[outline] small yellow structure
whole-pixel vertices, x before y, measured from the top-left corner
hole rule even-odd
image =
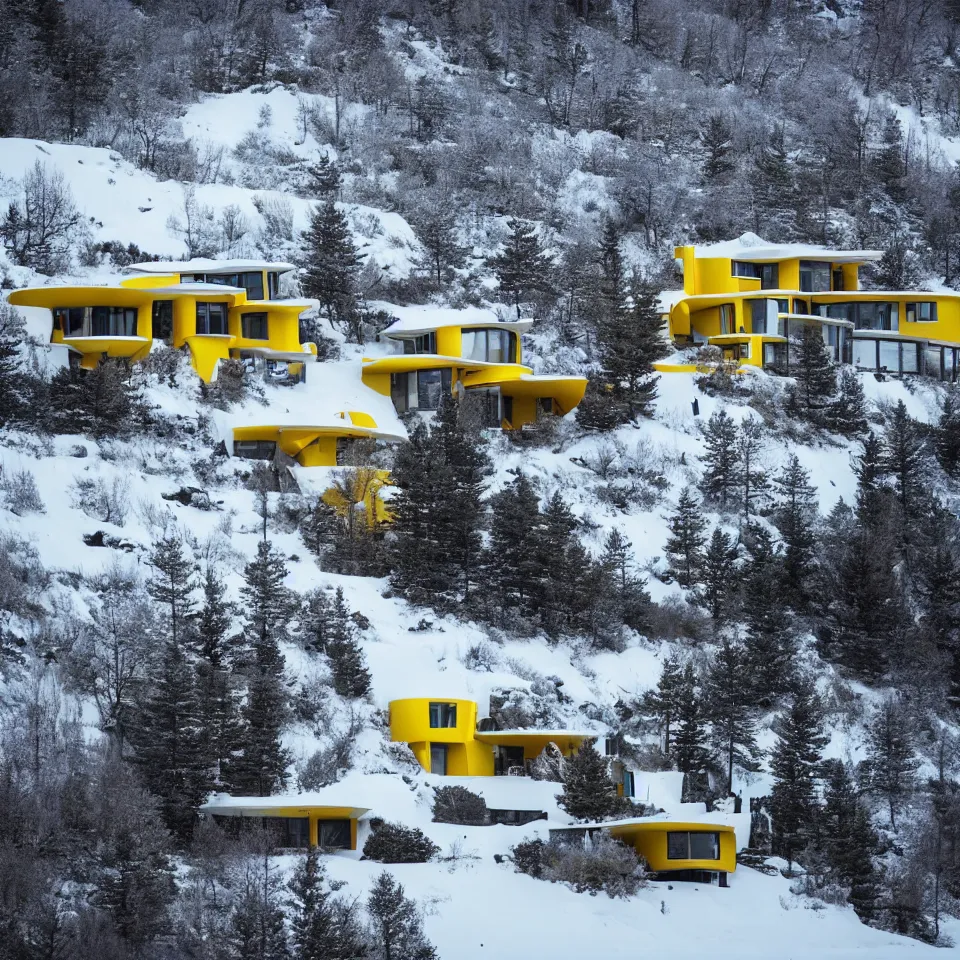
[[[573,755],[584,741],[596,737],[595,733],[567,730],[477,730],[477,703],[468,700],[433,698],[412,698],[392,701],[389,706],[391,741],[408,743],[424,770],[439,775],[466,776],[523,775],[529,763],[552,743],[564,757]]]
[[[533,422],[543,415],[564,415],[576,407],[585,394],[586,378],[570,376],[537,376],[521,362],[520,334],[529,329],[532,321],[500,321],[493,318],[473,320],[454,317],[450,322],[438,321],[434,326],[400,319],[380,335],[395,343],[401,353],[377,359],[365,359],[362,374],[363,382],[382,395],[391,397],[398,413],[436,410],[443,395],[467,395],[477,400],[483,426],[516,429]]]
[[[670,337],[680,346],[707,345],[719,348],[725,360],[746,367],[760,367],[788,375],[798,339],[804,327],[818,329],[833,360],[867,370],[904,374],[919,374],[954,382],[960,372],[960,293],[860,290],[859,268],[882,257],[881,250],[837,250],[800,244],[766,245],[750,235],[732,243],[677,247],[674,254],[683,267],[684,291],[668,309]],[[665,362],[654,365],[662,372],[693,368]]]
[[[311,300],[277,299],[279,275],[293,265],[250,261],[199,261],[177,263],[148,263],[128,268],[132,275],[114,286],[48,286],[11,291],[10,304],[46,308],[52,311],[51,342],[67,344],[80,358],[81,367],[94,368],[104,356],[137,362],[147,357],[155,340],[189,350],[193,367],[204,382],[214,381],[219,361],[233,357],[255,364],[280,363],[300,374],[300,365],[316,356],[316,346],[300,343],[299,324],[301,314],[316,305]]]
[[[218,819],[225,818],[245,819],[274,831],[280,847],[303,848],[315,846],[330,850],[342,849],[356,850],[358,821],[369,812],[369,808],[327,805],[308,802],[296,802],[309,798],[286,797],[235,797],[219,794],[200,807],[200,812]]]
[[[391,518],[381,494],[383,488],[390,485],[390,471],[371,466],[375,445],[400,442],[404,437],[380,429],[372,416],[360,411],[341,411],[334,422],[320,425],[299,424],[291,426],[273,425],[242,426],[233,429],[233,455],[247,459],[274,460],[278,450],[304,467],[345,468],[332,477],[333,483],[323,494],[323,500],[343,515],[364,503],[368,527],[375,527]]]
[[[659,818],[635,818],[625,820],[583,824],[551,829],[551,837],[591,836],[602,832],[621,840],[634,848],[647,864],[650,871],[661,878],[680,880],[702,880],[705,874],[718,874],[721,887],[726,885],[726,875],[736,871],[737,840],[733,825],[695,821],[676,821]]]

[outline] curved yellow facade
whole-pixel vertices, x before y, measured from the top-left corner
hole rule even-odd
[[[389,705],[389,718],[392,741],[408,743],[422,767],[428,772],[460,776],[493,776],[498,772],[497,751],[506,748],[514,750],[510,764],[518,766],[534,759],[550,744],[555,744],[564,756],[571,756],[591,734],[572,731],[518,730],[510,731],[477,731],[477,703],[468,700],[435,698],[411,698],[391,701]],[[433,769],[438,747],[442,748],[445,770]]]
[[[698,870],[731,873],[736,870],[736,835],[733,827],[726,824],[711,824],[698,821],[694,822],[653,821],[645,822],[628,822],[621,825],[612,823],[605,826],[611,835],[634,847],[647,863],[651,871],[657,873],[667,873],[675,871]],[[696,859],[669,857],[668,837],[670,833],[682,834],[705,833],[718,835],[719,858],[715,859]]]
[[[339,820],[348,820],[350,827],[350,850],[357,850],[357,838],[358,818],[369,812],[368,808],[311,804],[278,806],[267,804],[258,804],[255,797],[247,803],[218,803],[215,799],[201,807],[202,812],[216,817],[300,819],[305,818],[309,820],[309,842],[311,846],[317,846],[319,841],[319,825],[322,821]]]
[[[136,309],[135,335],[123,336],[77,335],[52,323],[51,342],[66,343],[82,356],[81,366],[93,367],[104,357],[122,358],[135,362],[147,357],[154,339],[163,339],[176,349],[187,347],[193,367],[204,382],[214,381],[219,361],[249,354],[287,361],[316,356],[316,346],[300,344],[299,319],[306,303],[277,300],[248,300],[244,289],[205,283],[181,283],[181,274],[166,273],[131,276],[115,286],[52,286],[15,290],[8,295],[10,304],[59,310],[99,307]],[[221,305],[213,322],[222,332],[207,332],[211,327],[199,328],[198,314],[208,305]],[[260,271],[266,284],[266,271]]]
[[[501,407],[499,426],[505,429],[517,429],[536,420],[541,413],[564,415],[574,409],[583,398],[587,383],[586,378],[570,376],[535,376],[531,368],[521,364],[520,325],[492,321],[488,323],[427,327],[415,332],[385,332],[386,338],[402,341],[415,341],[419,347],[425,335],[429,335],[434,353],[407,353],[374,359],[363,358],[362,381],[383,396],[391,396],[397,375],[415,375],[422,371],[449,370],[451,391],[494,390]],[[513,362],[492,362],[463,357],[463,332],[480,333],[493,330],[513,334]]]

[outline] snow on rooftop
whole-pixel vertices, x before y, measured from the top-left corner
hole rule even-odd
[[[753,261],[776,261],[794,258],[817,259],[828,259],[834,262],[859,262],[879,260],[883,255],[882,250],[838,250],[819,245],[794,243],[790,244],[769,244],[756,234],[747,232],[734,240],[694,246],[696,258],[744,258]]]
[[[394,323],[383,331],[383,335],[387,336],[419,334],[450,326],[459,327],[495,326],[521,333],[527,332],[534,321],[529,319],[515,320],[503,319],[502,314],[490,308],[476,307],[457,308],[426,306],[403,306],[389,305],[389,311],[397,318]]]
[[[226,274],[242,271],[254,271],[263,270],[285,272],[295,269],[295,265],[285,262],[278,262],[250,259],[215,260],[208,258],[195,258],[182,261],[150,261],[130,265],[125,269],[125,273],[138,274],[203,273]]]

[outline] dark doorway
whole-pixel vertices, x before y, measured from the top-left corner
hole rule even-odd
[[[153,301],[152,314],[152,338],[169,343],[173,337],[173,302],[168,300]]]
[[[446,744],[438,744],[432,743],[430,756],[431,760],[431,773],[444,776],[447,775],[447,769],[448,747]]]
[[[516,768],[524,769],[525,765],[524,760],[524,752],[523,747],[517,746],[500,746],[496,748],[495,759],[495,768],[494,773],[498,776],[508,775],[511,767]]]

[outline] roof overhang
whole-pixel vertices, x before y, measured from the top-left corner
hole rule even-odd
[[[315,817],[319,819],[358,819],[370,812],[370,808],[347,806],[308,804],[297,804],[294,798],[276,797],[278,798],[232,798],[228,801],[210,801],[200,807],[201,812],[218,816],[245,817],[281,817],[285,818],[308,817]],[[264,802],[275,799],[276,803]]]

